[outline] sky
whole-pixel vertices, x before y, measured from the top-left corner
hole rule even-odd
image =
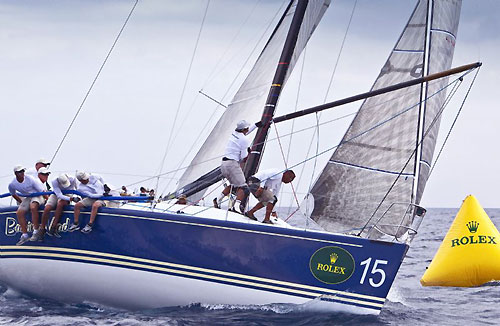
[[[198,136],[207,134],[223,111],[210,100],[199,94],[200,90],[227,105],[265,43],[285,1],[211,0],[195,53],[194,48],[208,1],[186,1],[140,0],[87,98],[51,166],[54,174],[84,170],[103,175],[107,181],[117,186],[128,185],[131,190],[140,186],[155,187],[155,181],[141,181],[158,173],[169,141],[170,145],[161,172],[172,171],[187,164],[201,144]],[[13,177],[12,168],[19,163],[31,168],[39,157],[51,159],[82,102],[135,1],[115,0],[91,1],[64,0],[1,0],[0,5],[0,134],[3,140],[0,164],[0,193],[4,193]],[[500,65],[497,60],[500,49],[500,2],[495,0],[463,0],[453,67],[482,60],[481,71],[426,188],[422,202],[426,207],[458,207],[468,194],[474,194],[484,207],[500,207],[498,192],[500,155],[498,149],[500,114],[495,96],[498,92]],[[358,0],[342,52],[341,45],[355,0],[333,0],[322,21],[309,43],[304,60],[300,60],[283,93],[277,114],[284,114],[297,107],[302,109],[368,91],[392,49],[416,3],[409,0]],[[326,149],[336,144],[350,122],[348,118],[321,128],[320,134],[327,136],[318,146]],[[303,160],[314,130],[301,132],[292,148],[295,162]],[[443,117],[439,148],[464,97],[463,89]],[[308,164],[298,189],[300,197],[331,154],[318,159],[317,167]],[[276,143],[268,145],[263,167],[281,167],[283,163]],[[355,112],[360,103],[323,114],[324,121]],[[160,182],[160,193],[174,188],[177,175],[167,174]],[[302,128],[314,126],[314,118],[305,118],[299,122]],[[330,77],[337,59],[338,63],[331,89],[327,93]],[[289,125],[280,130],[280,134],[286,134]]]

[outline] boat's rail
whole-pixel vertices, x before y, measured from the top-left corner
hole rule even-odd
[[[421,223],[426,213],[426,209],[416,204],[410,203],[404,203],[391,203],[389,206],[373,225],[372,225],[367,234],[367,238],[372,238],[376,231],[384,236],[389,237],[394,241],[406,243],[410,243],[418,232]],[[406,207],[403,215],[399,221],[399,223],[384,223],[384,219],[395,206],[401,206]],[[392,232],[388,231],[390,230],[395,230]]]
[[[368,230],[364,237],[380,239],[385,238],[384,240],[405,243],[410,243],[416,234],[426,212],[425,208],[415,204],[407,203],[392,203]],[[101,196],[93,198],[96,199],[119,202],[123,205],[128,203],[128,207],[122,206],[120,207],[136,210],[143,210],[154,211],[164,213],[179,213],[202,217],[207,217],[227,220],[229,211],[220,216],[215,210],[205,207],[200,211],[200,207],[194,205],[195,211],[186,210],[186,205],[172,205],[165,202],[156,202],[153,197],[145,196]],[[398,223],[387,223],[384,219],[394,207],[405,205],[404,213]],[[17,193],[22,197],[31,197],[55,194],[51,190],[44,192],[39,192],[26,195]],[[290,228],[296,228],[283,221],[276,218],[274,222],[275,226]],[[89,197],[87,195],[75,190],[63,190],[63,194],[71,194],[83,197]],[[239,218],[249,223],[248,218],[244,218],[239,214],[233,213]],[[10,193],[0,194],[0,198],[10,197]],[[156,206],[163,203],[168,207],[167,209]],[[200,214],[208,209],[210,214]],[[142,206],[133,207],[134,202]],[[143,206],[146,202],[151,205]]]
[[[154,199],[154,197],[146,196],[102,196],[98,197],[92,197],[95,199],[111,201],[150,201]],[[35,197],[39,196],[55,194],[54,192],[50,191],[44,192],[38,192],[26,195],[24,194],[17,193],[18,196],[23,197]],[[81,197],[90,197],[87,195],[75,190],[62,190],[62,194],[72,194],[77,195]],[[0,198],[5,198],[11,196],[10,192],[4,194],[0,194]]]

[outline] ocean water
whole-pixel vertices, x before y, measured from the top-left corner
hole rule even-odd
[[[300,306],[284,304],[277,304],[262,306],[245,306],[196,304],[180,307],[172,307],[141,311],[126,311],[90,303],[78,304],[64,304],[40,298],[26,297],[0,284],[0,325],[228,325],[393,325],[446,325],[469,324],[499,325],[500,321],[500,282],[472,288],[456,288],[422,287],[419,281],[433,257],[459,209],[429,209],[429,210],[411,247],[403,263],[380,316],[363,316],[346,314],[320,313],[304,312]],[[500,209],[485,209],[489,216],[498,227],[500,224]]]

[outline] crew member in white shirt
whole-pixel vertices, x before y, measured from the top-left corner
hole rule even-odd
[[[77,172],[76,177],[80,183],[76,189],[86,197],[82,200],[75,204],[74,211],[74,221],[72,225],[68,230],[68,231],[72,232],[80,229],[79,224],[79,217],[81,209],[85,207],[91,207],[91,213],[89,223],[80,231],[83,233],[90,233],[92,229],[98,210],[101,206],[106,206],[104,201],[97,199],[104,195],[104,182],[102,177],[83,172]]]
[[[42,216],[41,229],[45,231],[45,227],[48,223],[48,220],[50,216],[50,212],[55,209],[54,217],[47,234],[53,236],[60,238],[61,237],[58,232],[57,227],[60,218],[63,212],[64,206],[69,205],[71,201],[78,202],[78,197],[73,195],[67,195],[63,194],[62,190],[76,190],[76,179],[68,174],[62,174],[56,179],[51,182],[54,194],[50,195],[46,203]]]
[[[253,176],[249,178],[249,187],[251,192],[259,201],[256,206],[244,214],[251,218],[255,218],[254,213],[261,208],[266,207],[265,217],[262,223],[273,224],[270,219],[271,214],[276,215],[274,208],[277,201],[277,197],[282,183],[286,184],[292,182],[295,177],[295,173],[291,170],[282,171],[275,169],[270,169],[266,170],[260,171]]]
[[[31,212],[33,223],[38,225],[38,210],[40,205],[45,203],[44,196],[28,197],[27,196],[33,193],[42,192],[45,190],[40,180],[34,178],[28,175],[25,175],[26,168],[19,165],[14,167],[14,171],[15,177],[8,186],[9,192],[19,205],[18,209],[16,213],[19,224],[21,228],[22,234],[20,239],[16,245],[21,245],[30,239],[27,228],[26,213],[29,209]],[[38,232],[38,227],[35,227],[34,233]]]
[[[48,170],[50,163],[50,161],[44,158],[41,158],[37,160],[35,164],[35,169],[31,168],[26,170],[25,174],[33,177],[36,179],[38,176],[39,170],[42,168],[47,168]],[[45,186],[47,190],[51,190],[51,189],[50,185],[46,182],[45,181]]]
[[[34,228],[34,231],[30,241],[43,241],[43,237],[45,233],[45,225],[39,225],[39,217],[38,210],[34,217],[32,214],[32,220]],[[51,172],[49,171],[47,167],[39,167],[37,175],[38,179],[42,184],[44,193],[49,190],[50,186],[48,186],[48,179]],[[45,201],[48,199],[49,195],[43,195]]]
[[[249,134],[258,126],[254,125],[250,125],[246,120],[242,120],[237,123],[235,131],[231,135],[226,147],[224,155],[222,159],[221,168],[222,175],[229,181],[230,185],[225,188],[219,196],[220,197],[213,199],[214,207],[218,208],[225,197],[229,195],[232,186],[233,187],[237,188],[235,207],[243,214],[244,212],[244,208],[241,204],[249,193],[244,174],[242,168],[245,164],[249,149],[250,142],[247,136]]]
[[[119,197],[121,196],[120,190],[108,183],[107,183],[105,184],[104,185],[104,196]],[[105,200],[106,207],[111,208],[117,208],[121,205],[120,201],[112,200]]]

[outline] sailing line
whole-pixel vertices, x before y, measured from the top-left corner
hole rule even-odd
[[[103,69],[105,65],[120,37],[128,22],[138,3],[138,0],[136,0],[124,23],[119,32],[112,45],[103,62],[98,71],[78,109],[69,126],[65,133],[54,154],[50,161],[51,165],[52,164],[59,151],[67,136],[78,116],[82,109],[88,97]]]

